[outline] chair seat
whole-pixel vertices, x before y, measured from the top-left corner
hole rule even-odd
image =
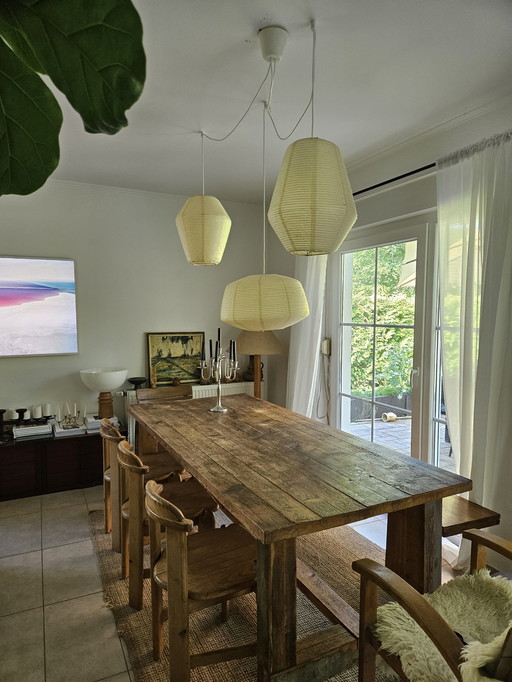
[[[203,530],[196,534],[191,534],[187,536],[188,552],[188,598],[195,601],[205,601],[224,598],[255,587],[256,577],[256,541],[239,525],[234,524],[229,526],[213,530]],[[155,580],[162,588],[167,589],[167,577],[165,549],[154,569]]]
[[[145,481],[150,480],[155,480],[159,482],[166,478],[172,473],[178,471],[182,471],[183,467],[167,452],[159,452],[155,453],[147,453],[139,457],[144,465],[149,467],[149,471],[145,476]]]
[[[161,494],[163,498],[171,502],[182,510],[184,516],[193,520],[205,510],[216,511],[219,507],[217,501],[193,478],[184,481],[180,481],[174,478],[168,481],[162,482],[163,490]],[[121,514],[125,519],[129,519],[129,510],[130,504],[128,500],[122,506]],[[145,531],[148,525],[148,516],[144,506],[143,519]]]
[[[424,595],[425,599],[435,608],[454,631],[458,633],[466,643],[479,642],[486,646],[497,655],[501,649],[491,642],[496,638],[503,637],[503,633],[512,625],[512,582],[502,577],[492,578],[487,570],[481,570],[472,575],[468,573],[447,582],[431,594]],[[378,608],[375,632],[384,649],[400,656],[401,665],[411,682],[427,679],[425,671],[428,671],[428,680],[450,682],[455,678],[435,646],[416,622],[396,603],[390,603]],[[463,679],[474,679],[464,677],[464,668],[471,668],[471,658],[462,667]],[[471,647],[463,651],[464,657],[471,654]],[[479,649],[480,662],[483,651]],[[476,668],[483,664],[478,662]]]
[[[103,477],[105,481],[110,482],[111,480],[111,469],[109,466],[108,468],[104,470]]]

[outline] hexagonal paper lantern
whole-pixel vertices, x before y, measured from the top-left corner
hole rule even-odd
[[[197,265],[217,265],[221,260],[225,249],[231,226],[231,219],[220,202],[216,197],[205,195],[199,195],[188,198],[176,217],[176,224],[183,248],[188,262]]]
[[[294,255],[318,255],[331,253],[337,250],[358,218],[347,173],[339,149],[334,143],[318,138],[306,138],[294,142],[286,150],[270,204],[268,214],[269,221],[285,249]]]

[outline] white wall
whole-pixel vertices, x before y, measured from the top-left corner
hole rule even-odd
[[[1,255],[73,258],[76,262],[79,351],[76,355],[36,357],[0,358],[0,408],[29,407],[34,404],[76,401],[93,410],[96,404],[96,396],[83,386],[78,370],[91,367],[127,367],[129,376],[147,376],[145,331],[205,331],[207,340],[221,325],[225,339],[235,338],[239,331],[220,323],[220,305],[225,285],[232,280],[260,271],[261,236],[260,225],[261,208],[253,205],[225,202],[225,207],[232,219],[233,224],[222,263],[214,267],[196,267],[186,262],[173,219],[185,200],[183,197],[54,181],[50,180],[41,190],[27,197],[7,196],[1,198],[2,216],[0,251]]]

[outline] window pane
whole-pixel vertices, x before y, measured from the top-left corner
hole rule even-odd
[[[392,410],[384,410],[376,406],[376,416],[374,428],[374,442],[388,447],[398,451],[404,454],[410,455],[411,449],[411,419],[409,415],[396,408]]]
[[[367,440],[371,440],[371,418],[373,409],[371,403],[365,402],[358,398],[354,398],[342,397],[341,404],[342,413],[341,424],[342,430],[351,433]]]
[[[342,383],[342,391],[357,396],[370,398],[372,396],[373,368],[373,329],[364,327],[345,327],[343,330],[343,342],[342,349],[344,364],[344,377]],[[350,383],[348,383],[348,370],[350,370]],[[350,349],[350,356],[347,358],[348,349]]]
[[[369,250],[359,251],[352,254],[352,322],[369,324],[367,323],[373,323],[374,311],[375,258],[376,253],[376,249],[367,249]]]
[[[378,328],[376,332],[375,369],[375,391],[376,401],[408,409],[406,403],[406,396],[411,393],[410,384],[410,373],[413,367],[414,335],[414,329],[389,327],[387,328]]]
[[[414,321],[416,270],[416,241],[401,243],[378,248],[376,320],[378,324],[413,325]]]

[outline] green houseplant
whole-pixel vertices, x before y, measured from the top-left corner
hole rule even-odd
[[[62,111],[51,90],[39,74],[45,75],[65,96],[81,117],[87,132],[114,134],[127,125],[125,113],[141,95],[145,78],[145,57],[142,41],[142,28],[140,18],[130,0],[1,0],[0,10],[0,194],[30,194],[42,186],[59,163],[59,134],[62,122]]]

